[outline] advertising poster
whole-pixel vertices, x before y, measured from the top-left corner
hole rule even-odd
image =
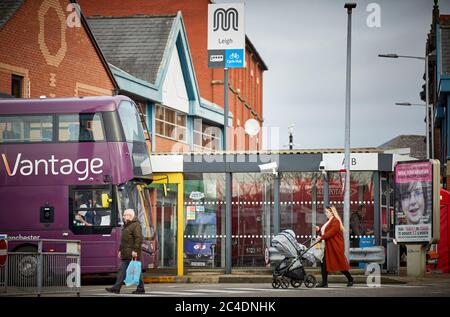
[[[186,220],[188,221],[197,219],[196,218],[196,207],[194,206],[187,206],[187,211]]]
[[[395,173],[395,237],[398,242],[408,243],[429,242],[432,237],[433,187],[433,175],[431,162],[409,162],[396,164]]]

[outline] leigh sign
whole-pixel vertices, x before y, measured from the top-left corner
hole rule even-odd
[[[244,3],[235,3],[231,4],[208,4],[208,68],[241,68],[245,67],[245,34]]]

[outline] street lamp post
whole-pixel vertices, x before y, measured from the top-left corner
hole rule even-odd
[[[351,86],[351,25],[352,9],[356,8],[356,3],[346,3],[344,7],[347,9],[348,18],[347,39],[347,53],[346,86],[346,96],[345,119],[345,164],[346,176],[345,181],[344,204],[344,226],[346,234],[344,234],[345,252],[347,259],[349,259],[349,239],[350,209],[350,122]]]
[[[417,56],[401,55],[395,54],[379,54],[378,57],[391,58],[400,58],[417,59],[425,61],[426,87],[426,102],[425,106],[426,112],[426,151],[427,159],[430,159],[430,145],[429,138],[430,138],[429,123],[429,87],[428,64],[428,59],[430,54],[427,54],[425,57]],[[434,143],[434,124],[432,119],[432,132],[431,130],[432,138],[432,144],[431,153],[433,153]],[[411,105],[417,105],[415,104],[408,104]],[[433,154],[431,154],[431,157],[433,157]],[[405,103],[401,105],[406,105]]]
[[[292,150],[293,148],[294,143],[293,142],[293,125],[292,125],[288,127],[289,135],[289,149]]]
[[[399,102],[395,103],[395,105],[404,106],[419,106],[424,107],[427,105],[425,104],[418,104],[407,102]]]

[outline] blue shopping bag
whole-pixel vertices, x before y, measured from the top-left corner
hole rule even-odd
[[[134,285],[138,285],[140,280],[142,265],[140,261],[132,260],[129,264],[126,272],[125,285],[127,286]]]

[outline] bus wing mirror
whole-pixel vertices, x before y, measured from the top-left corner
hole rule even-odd
[[[110,199],[108,195],[109,194],[103,193],[101,197],[102,197],[102,208],[109,208],[109,205],[111,201],[112,203],[112,199]]]
[[[166,184],[163,184],[164,197],[165,196],[167,196],[167,188]]]

